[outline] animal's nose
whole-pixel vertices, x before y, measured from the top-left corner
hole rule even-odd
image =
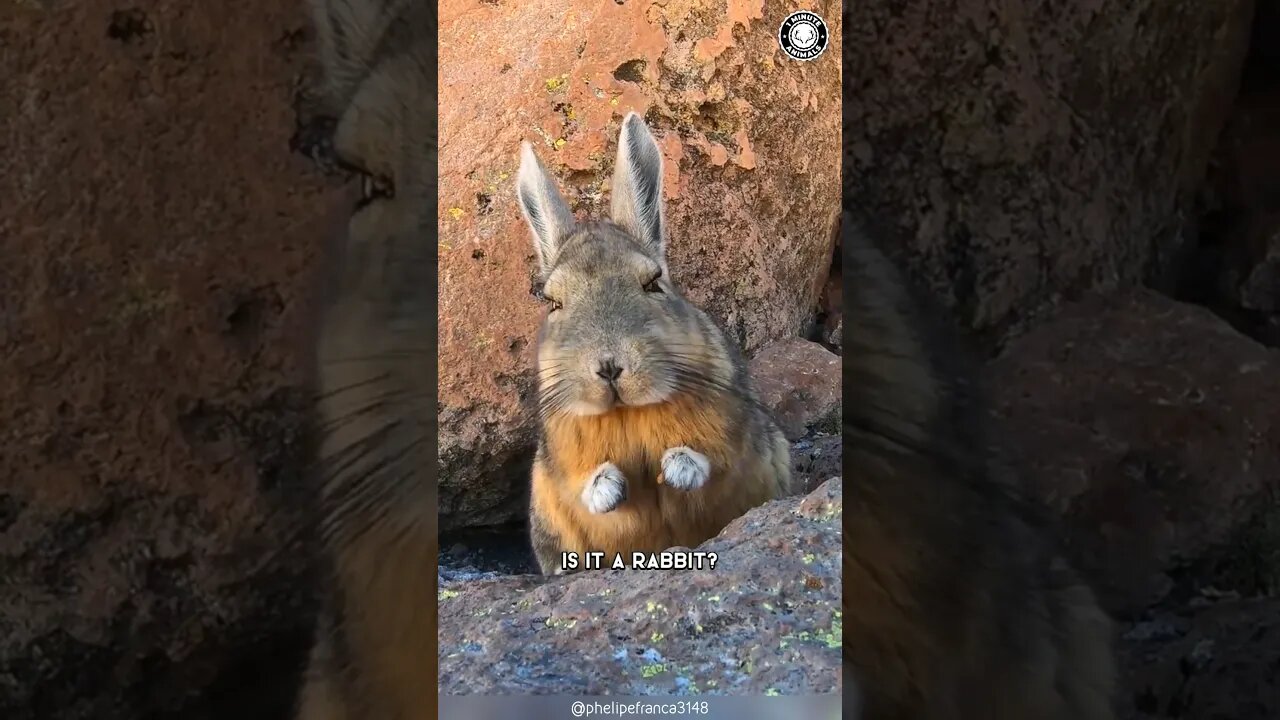
[[[622,373],[622,369],[616,362],[614,358],[611,356],[600,359],[595,373],[607,382],[613,382],[617,380]]]

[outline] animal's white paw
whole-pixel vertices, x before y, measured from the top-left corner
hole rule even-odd
[[[606,462],[597,467],[593,472],[582,493],[582,500],[587,509],[594,514],[606,513],[615,509],[626,498],[626,491],[625,478],[617,466],[610,462]]]
[[[664,454],[661,461],[663,478],[666,484],[676,489],[689,491],[698,489],[706,483],[710,475],[710,462],[706,456],[687,447],[680,446],[668,449]]]

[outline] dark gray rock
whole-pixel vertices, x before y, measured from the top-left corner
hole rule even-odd
[[[1120,717],[1129,720],[1152,720],[1170,718],[1220,718],[1234,720],[1272,720],[1280,716],[1280,686],[1275,683],[1280,662],[1280,597],[1213,603],[1203,607],[1160,611],[1131,630],[1121,641],[1121,650],[1124,693],[1120,699]],[[1145,632],[1152,627],[1160,627],[1162,632]]]
[[[1144,279],[1164,283],[1190,243],[1195,196],[1234,98],[1248,44],[1253,1],[1171,2],[1164,0],[1093,3],[906,0],[846,3],[845,142],[853,164],[842,180],[860,221],[880,222],[887,247],[967,325],[997,341],[1026,325],[1044,309],[1083,291],[1118,287]]]
[[[1073,560],[1096,579],[1108,609],[1124,613],[1140,610],[1157,601],[1173,586],[1167,572],[1197,559],[1217,545],[1231,540],[1280,488],[1280,355],[1245,337],[1204,308],[1176,302],[1147,290],[1088,299],[1067,308],[1059,317],[1015,342],[988,368],[993,395],[997,445],[1019,470],[1029,491],[1066,522]]]

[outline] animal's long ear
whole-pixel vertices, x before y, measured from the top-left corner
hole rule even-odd
[[[665,264],[665,225],[661,189],[663,166],[662,156],[656,141],[639,114],[631,112],[623,119],[614,173],[611,183],[611,217],[614,222],[648,245]]]
[[[545,272],[552,266],[559,244],[575,225],[574,216],[557,189],[554,179],[541,164],[529,143],[525,140],[521,147],[521,163],[517,178],[517,193],[520,209],[532,233],[541,268]]]

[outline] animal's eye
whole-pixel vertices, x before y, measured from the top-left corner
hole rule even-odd
[[[357,211],[377,200],[395,198],[394,184],[390,178],[374,174],[354,163],[340,157],[336,159],[336,166],[350,174],[358,176],[360,184],[360,198],[355,206]]]
[[[662,293],[663,291],[658,282],[662,275],[661,270],[653,278],[644,284],[643,288],[645,292],[654,293]]]
[[[376,200],[394,198],[395,194],[394,187],[390,179],[371,175],[363,172],[360,177],[361,187],[361,198],[357,207],[362,207]]]
[[[554,300],[545,294],[544,286],[541,284],[535,284],[531,286],[530,293],[540,302],[546,303],[550,305],[549,313],[561,309],[562,305],[559,301]]]

